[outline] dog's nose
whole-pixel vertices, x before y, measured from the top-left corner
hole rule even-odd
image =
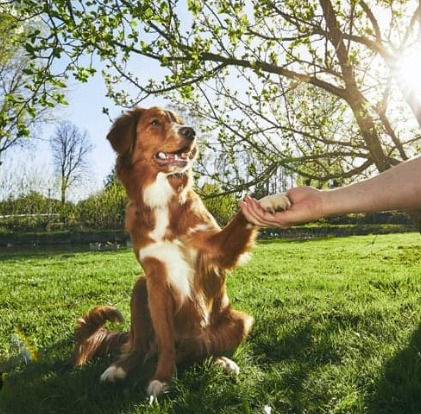
[[[185,127],[181,127],[179,131],[180,135],[187,139],[192,140],[194,139],[196,134],[194,129],[192,127],[186,126]]]

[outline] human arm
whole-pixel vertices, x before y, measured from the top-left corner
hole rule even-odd
[[[277,227],[286,228],[296,224],[316,220],[323,217],[343,214],[395,210],[408,210],[421,207],[421,156],[400,164],[369,179],[332,190],[320,190],[310,187],[299,187],[291,189],[286,193],[292,204],[290,209],[272,214],[264,211],[254,199],[247,197],[239,204],[243,213],[251,223],[264,227]]]

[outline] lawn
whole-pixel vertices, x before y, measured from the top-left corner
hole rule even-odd
[[[169,391],[155,405],[149,406],[143,389],[151,367],[145,367],[116,385],[101,384],[98,378],[114,357],[99,358],[80,369],[73,369],[70,360],[75,319],[97,304],[115,304],[128,320],[121,329],[128,329],[130,290],[140,269],[131,250],[107,252],[77,252],[28,250],[18,252],[0,248],[0,370],[2,374],[2,387],[0,391],[0,414],[85,413],[89,414],[180,413],[279,413],[410,414],[421,413],[421,237],[414,233],[377,236],[373,235],[300,241],[284,240],[259,241],[250,263],[233,273],[228,281],[232,305],[251,314],[257,319],[252,333],[233,356],[242,370],[238,377],[223,373],[208,362],[180,369]]]

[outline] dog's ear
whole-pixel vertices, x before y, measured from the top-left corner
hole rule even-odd
[[[185,123],[185,121],[179,116],[174,112],[170,110],[166,110],[167,113],[170,117],[171,121],[175,122],[180,125],[184,125]]]
[[[122,155],[131,152],[133,148],[136,141],[136,129],[139,118],[140,118],[145,110],[144,108],[136,108],[132,110],[125,113],[118,118],[117,119],[112,126],[107,136],[107,138],[110,142],[114,150],[120,155]]]

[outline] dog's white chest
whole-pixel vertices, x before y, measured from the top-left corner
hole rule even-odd
[[[154,241],[158,242],[163,240],[169,224],[169,212],[167,207],[163,207],[155,210],[155,226],[153,231],[149,235]]]
[[[190,297],[191,293],[191,288],[193,281],[194,271],[189,258],[185,256],[180,242],[176,241],[169,241],[162,240],[153,243],[144,248],[140,249],[139,254],[139,258],[141,262],[149,257],[158,260],[163,265],[168,278],[171,285],[180,293],[182,297]]]
[[[191,287],[193,283],[194,270],[192,265],[194,253],[187,248],[178,239],[170,240],[165,238],[169,225],[169,210],[168,206],[175,193],[165,174],[159,173],[154,183],[150,184],[144,191],[144,202],[153,209],[155,226],[153,230],[148,234],[153,243],[139,250],[139,258],[141,262],[148,258],[153,258],[159,261],[163,266],[172,287],[178,291],[182,297],[189,297],[191,294]]]
[[[150,184],[145,188],[143,193],[143,197],[145,204],[151,208],[160,208],[167,207],[171,199],[175,193],[173,188],[170,184],[168,180],[167,174],[162,173],[158,173],[154,182]]]

